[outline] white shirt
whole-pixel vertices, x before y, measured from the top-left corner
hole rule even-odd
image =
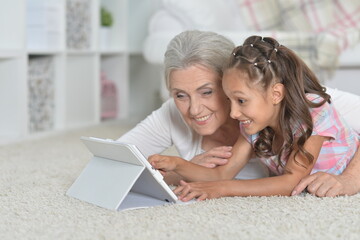
[[[348,125],[352,128],[358,133],[360,134],[360,96],[347,92],[342,91],[337,89],[334,89],[327,87],[327,93],[331,95],[331,98],[334,105],[336,109],[345,120]]]

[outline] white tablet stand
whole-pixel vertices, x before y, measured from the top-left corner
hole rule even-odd
[[[80,175],[66,193],[67,195],[96,205],[105,208],[115,210],[121,210],[131,208],[136,208],[162,205],[171,202],[176,202],[177,197],[163,180],[163,176],[158,171],[153,169],[146,159],[134,145],[120,143],[110,140],[82,137],[81,139],[87,147],[94,155]]]

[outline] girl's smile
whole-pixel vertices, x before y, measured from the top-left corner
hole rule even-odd
[[[250,120],[239,120],[240,124],[242,124],[242,126],[247,127],[253,122]]]

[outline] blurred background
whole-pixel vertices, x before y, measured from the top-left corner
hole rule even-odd
[[[325,85],[354,93],[360,95],[360,0],[351,1],[323,0],[195,0],[15,0],[3,1],[0,10],[0,144],[43,134],[97,124],[111,120],[119,120],[136,122],[142,119],[161,104],[168,96],[162,80],[162,61],[167,44],[174,36],[184,30],[195,29],[219,32],[232,40],[239,46],[245,38],[253,34],[275,37],[282,44],[296,51],[309,66],[314,70]]]

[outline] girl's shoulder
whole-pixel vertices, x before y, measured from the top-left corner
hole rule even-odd
[[[322,105],[315,107],[309,107],[309,112],[312,119],[313,125],[313,131],[317,132],[318,131],[320,132],[332,126],[335,119],[337,118],[333,106],[326,101]],[[312,93],[307,93],[306,96],[308,100],[315,104],[323,102],[324,99],[320,95]],[[305,127],[301,124],[298,125],[296,125],[293,129],[293,135],[297,137],[299,137],[302,133],[301,129]],[[320,131],[319,129],[324,129]]]
[[[332,104],[326,101],[324,103],[316,107],[310,107],[309,110],[313,120],[317,119],[317,121],[320,119],[331,117],[335,117],[333,115],[335,110]],[[324,98],[319,95],[312,93],[307,93],[306,95],[307,99],[313,103],[317,104],[323,102],[324,100]]]
[[[315,107],[310,107],[309,110],[311,115],[313,119],[313,121],[317,122],[321,119],[327,118],[332,116],[334,110],[332,105],[326,101],[322,105]],[[306,95],[307,99],[316,104],[319,103],[323,102],[324,98],[319,95],[311,93],[307,93]]]
[[[306,96],[308,100],[314,103],[319,103],[323,101],[324,100],[320,95],[312,93],[306,93]]]

